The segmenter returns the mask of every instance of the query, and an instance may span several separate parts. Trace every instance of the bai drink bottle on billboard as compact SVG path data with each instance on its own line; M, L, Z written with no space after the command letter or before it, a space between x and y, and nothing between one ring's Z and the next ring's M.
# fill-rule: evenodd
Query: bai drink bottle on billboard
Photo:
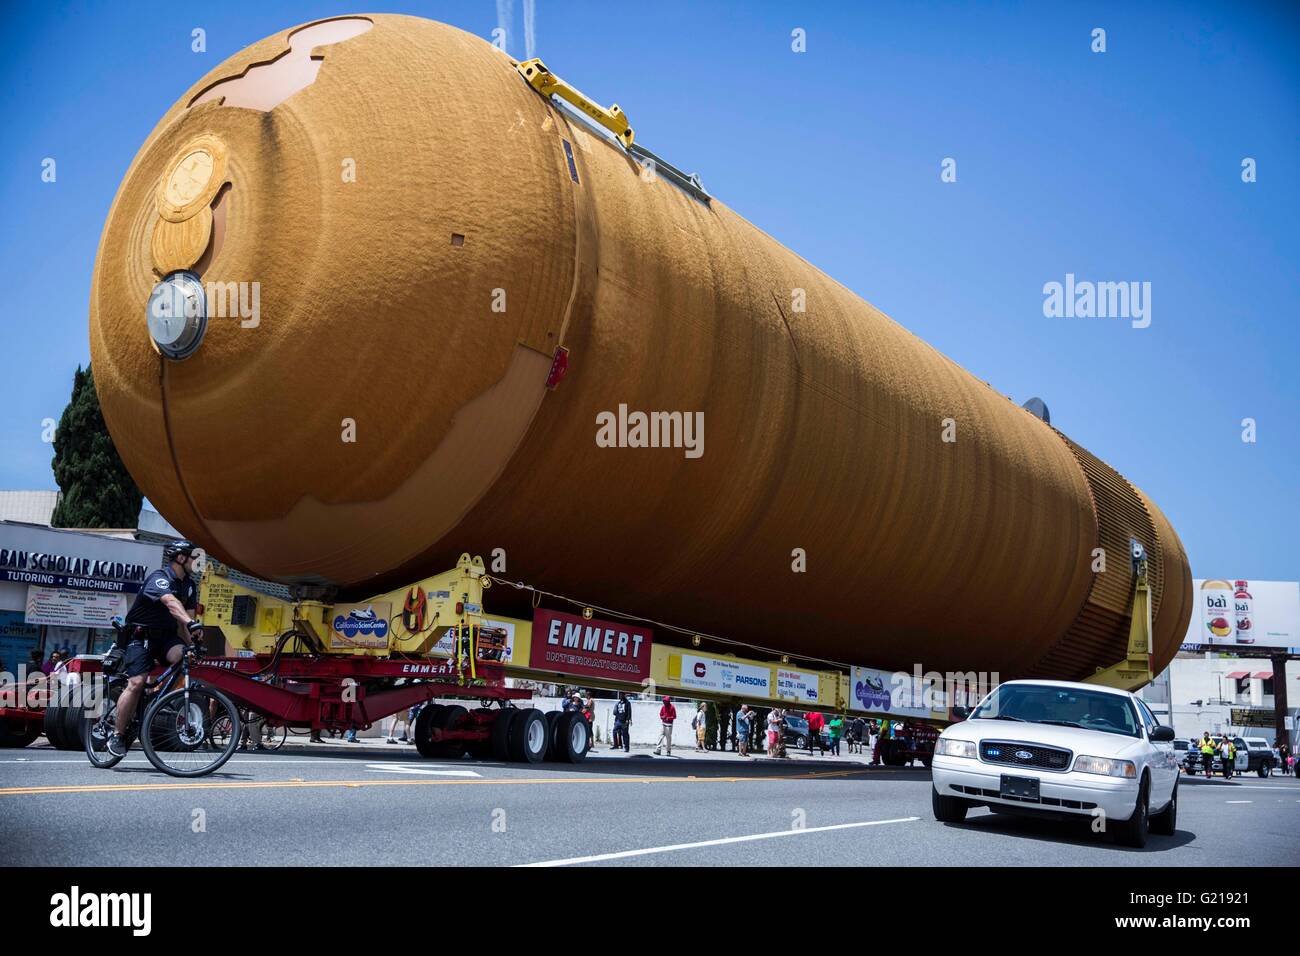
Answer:
M1231 643L1235 629L1235 615L1232 586L1226 580L1205 580L1200 587L1203 635L1207 643Z
M1253 633L1253 599L1248 589L1248 581L1238 579L1235 583L1233 598L1235 613L1236 641L1241 644L1255 644Z

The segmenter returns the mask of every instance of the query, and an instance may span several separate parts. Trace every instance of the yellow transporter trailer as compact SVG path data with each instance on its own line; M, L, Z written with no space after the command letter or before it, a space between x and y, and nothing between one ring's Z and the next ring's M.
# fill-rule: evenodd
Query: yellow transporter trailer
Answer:
M579 717L518 707L532 692L507 685L507 678L574 683L653 695L669 694L729 703L863 714L918 723L941 724L961 717L942 691L920 709L891 707L879 676L874 683L841 666L804 668L783 655L776 661L700 649L706 639L693 635L689 647L654 643L647 627L598 619L590 607L573 616L539 607L543 593L490 575L480 558L463 554L454 569L357 603L337 603L253 579L210 558L200 584L200 613L206 628L222 639L222 656L205 660L203 670L221 674L214 682L274 723L315 730L369 727L380 718L434 697L479 700L479 708L441 704L423 708L415 730L416 743L424 756L455 757L468 751L505 760L582 759L591 744L591 728ZM1094 676L1096 682L1133 688L1149 681L1149 615L1144 573L1138 575L1129 659ZM495 583L530 594L535 620L488 613L483 596ZM635 648L636 666L604 672L590 669L621 648Z

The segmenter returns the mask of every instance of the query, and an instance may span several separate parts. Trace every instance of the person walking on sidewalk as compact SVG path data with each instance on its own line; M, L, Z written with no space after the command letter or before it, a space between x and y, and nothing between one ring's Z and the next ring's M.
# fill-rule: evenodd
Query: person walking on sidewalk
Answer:
M661 722L661 736L654 752L656 756L661 755L665 747L667 755L671 757L673 726L677 714L669 696L665 694L659 715Z
M706 728L706 702L700 702L696 712L693 716L691 726L695 733L697 753L705 750Z
M821 738L821 732L825 724L823 716L820 712L812 711L807 714L808 729L807 734L808 754L812 755L814 742L817 747L820 755L825 755L825 750Z
M630 753L630 737L631 707L625 692L620 691L613 709L613 749L621 748Z

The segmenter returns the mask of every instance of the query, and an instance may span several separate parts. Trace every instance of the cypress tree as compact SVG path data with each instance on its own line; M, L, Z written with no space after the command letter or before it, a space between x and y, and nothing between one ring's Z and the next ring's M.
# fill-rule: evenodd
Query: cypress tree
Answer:
M62 493L51 520L52 526L70 528L136 528L143 496L122 462L105 424L89 366L83 371L79 366L75 373L71 399L61 417L54 440L55 455L52 463L55 479Z

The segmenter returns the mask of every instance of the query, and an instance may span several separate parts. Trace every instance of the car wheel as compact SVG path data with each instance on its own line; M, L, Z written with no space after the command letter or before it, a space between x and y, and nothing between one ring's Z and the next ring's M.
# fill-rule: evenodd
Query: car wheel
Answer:
M1176 781L1167 807L1159 813L1151 816L1149 821L1150 831L1159 835L1172 836L1176 833L1177 819L1178 785Z
M798 736L795 741L796 749L802 750L807 748L807 738L804 736Z
M959 798L943 796L938 791L937 787L932 787L932 809L935 819L940 822L949 823L963 822L971 805L967 801Z
M1260 765L1257 771L1259 777L1264 778L1270 776L1271 770L1271 765L1264 763Z
M1122 845L1140 849L1146 845L1149 828L1148 806L1149 800L1148 789L1149 791L1148 779L1144 777L1141 783L1134 810L1129 819L1117 825L1114 831L1116 841Z

